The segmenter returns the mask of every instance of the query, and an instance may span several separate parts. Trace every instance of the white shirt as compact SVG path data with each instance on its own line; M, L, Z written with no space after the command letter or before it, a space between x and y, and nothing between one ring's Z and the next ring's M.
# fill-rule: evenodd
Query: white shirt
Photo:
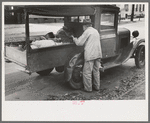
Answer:
M88 27L78 39L76 38L73 39L76 45L79 46L84 46L84 57L85 61L93 60L98 58L102 58L102 53L100 40L100 36L98 31L92 27Z

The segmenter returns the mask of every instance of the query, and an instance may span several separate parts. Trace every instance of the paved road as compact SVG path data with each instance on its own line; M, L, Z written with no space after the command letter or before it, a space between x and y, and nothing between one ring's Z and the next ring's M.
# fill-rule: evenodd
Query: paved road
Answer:
M30 77L29 75L19 71L20 67L19 66L12 63L6 63L5 66L5 90L6 100L45 100L47 99L49 95L51 95L55 96L55 95L59 96L67 94L71 92L75 92L74 93L78 92L82 93L86 96L92 96L95 92L88 94L79 90L72 90L68 84L64 80L64 78L63 73L57 73L54 69L52 72L49 76L42 77L35 73L33 73ZM127 77L131 77L135 75L136 74L144 74L144 69L136 69L135 64L133 58L126 63L118 67L113 68L108 70L102 75L101 76L101 89L108 89L112 90L118 86L119 86L120 82L121 79L125 79ZM123 24L120 24L121 27L125 27L131 30L131 31L135 30L139 30L141 38L142 37L143 37L145 33L144 30L145 32L144 25L145 27L143 20L139 22Z

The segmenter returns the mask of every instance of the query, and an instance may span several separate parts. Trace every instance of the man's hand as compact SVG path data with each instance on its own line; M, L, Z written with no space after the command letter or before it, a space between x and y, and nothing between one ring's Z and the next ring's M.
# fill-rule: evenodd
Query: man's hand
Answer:
M74 43L74 36L73 35L70 36L72 39Z
M70 36L72 37L74 44L76 42L77 38L72 35Z
M72 38L75 38L73 37L75 36L71 35Z
M47 40L46 37L42 36L39 38L42 40Z
M71 36L73 40L74 42L75 40L75 38L72 34Z

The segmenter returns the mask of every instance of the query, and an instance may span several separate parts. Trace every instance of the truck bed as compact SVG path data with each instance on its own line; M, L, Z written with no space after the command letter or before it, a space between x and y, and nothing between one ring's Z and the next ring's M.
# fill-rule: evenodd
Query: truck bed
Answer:
M26 47L24 51L22 51L19 49L19 45L21 45L25 46L27 45L26 42L25 33L22 29L22 31L20 31L17 29L6 29L5 36L5 53L6 59L8 59L22 66L31 73L45 70L50 69L55 67L64 66L69 58L74 56L74 55L79 53L83 51L83 47L78 47L72 42L67 43L69 42L56 43L56 45L48 47L45 47L33 49L32 48L31 49L27 46L27 50ZM52 24L47 25L46 23L44 26L46 28L39 28L40 26L40 24L31 25L29 38L29 42L34 40L33 39L39 40L38 38L41 36L45 35L48 32L52 32L55 34L62 24L58 24L56 27L55 25L49 26ZM72 24L74 27L75 25L75 32L78 32L83 31L80 28L82 28L81 25L76 24ZM77 31L78 27L81 27L79 28L80 30L81 31ZM22 27L18 27L18 28L25 28L21 26ZM17 46L13 46L14 43ZM35 27L32 31L33 26ZM44 33L42 32L41 34L41 31L44 31ZM17 28L17 27L12 27L13 28ZM11 31L14 30L15 30L15 32ZM30 45L30 47L31 47L31 43Z

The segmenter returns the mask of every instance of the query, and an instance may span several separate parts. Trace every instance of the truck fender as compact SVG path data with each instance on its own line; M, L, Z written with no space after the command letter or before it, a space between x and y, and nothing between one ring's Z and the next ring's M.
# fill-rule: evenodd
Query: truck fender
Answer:
M145 45L145 39L139 39L135 41L133 41L133 48L132 53L132 57L134 57L134 54L139 46L142 45L146 46Z
M135 49L139 46L141 45L145 45L145 39L138 39L134 41L133 42L133 49Z
M120 55L116 58L115 63L117 64L121 64L125 63L128 59L133 58L136 50L138 46L143 44L144 42L145 44L145 40L143 39L136 39L132 40L132 41L127 47L122 50L122 54L121 52Z
M125 63L129 58L133 58L136 50L140 45L145 45L145 39L136 39L136 38L130 43L133 43L133 47L131 51L130 52L129 56L128 57L123 63Z

